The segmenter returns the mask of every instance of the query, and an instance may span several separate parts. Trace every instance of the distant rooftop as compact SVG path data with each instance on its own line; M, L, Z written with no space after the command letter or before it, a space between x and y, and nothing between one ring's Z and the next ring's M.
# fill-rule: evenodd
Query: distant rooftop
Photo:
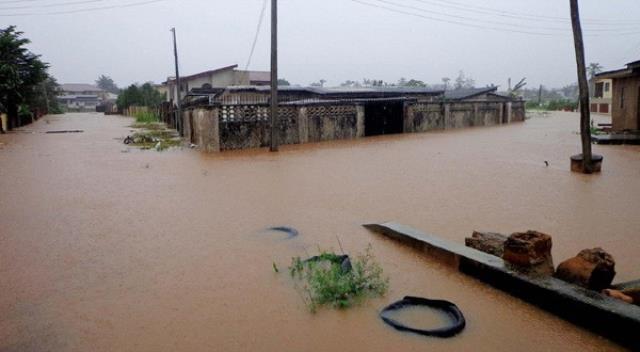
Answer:
M71 84L62 84L61 87L64 92L73 93L89 92L93 92L100 93L98 92L103 92L105 91L101 89L94 85L90 84L69 83Z
M616 78L620 78L632 76L640 74L640 59L626 64L626 68L615 70L607 71L596 74L596 78L607 79Z
M481 95L489 93L493 93L497 92L497 87L493 86L495 87L474 88L453 90L445 92L445 99L456 100L467 99L475 97Z

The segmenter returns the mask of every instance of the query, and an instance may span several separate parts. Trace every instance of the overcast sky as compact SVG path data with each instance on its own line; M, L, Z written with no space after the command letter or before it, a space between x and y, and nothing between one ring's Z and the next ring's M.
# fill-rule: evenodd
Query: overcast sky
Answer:
M529 86L559 87L576 81L575 58L571 33L568 0L280 0L280 76L296 84L305 85L324 78L333 86L347 80L372 78L395 82L402 77L440 84L442 77L455 78L461 69L480 86L494 84L505 87L510 76L514 81L526 76ZM264 0L166 0L134 6L64 14L52 13L149 2L144 0L0 0L0 26L16 25L32 42L31 49L52 65L50 71L61 83L91 83L101 74L110 75L119 86L148 81L161 82L173 73L173 55L170 28L177 27L181 74L185 75L232 64L246 65ZM585 30L587 62L598 62L608 69L615 69L640 58L640 6L637 0L580 0ZM269 12L268 8L250 69L269 70Z

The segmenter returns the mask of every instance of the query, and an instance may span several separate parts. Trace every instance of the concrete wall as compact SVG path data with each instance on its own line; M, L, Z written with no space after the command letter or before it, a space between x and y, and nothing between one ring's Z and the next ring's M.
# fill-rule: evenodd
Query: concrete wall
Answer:
M480 126L489 126L524 121L525 117L524 102L518 101L506 102L484 101L471 101L467 102L444 102L410 103L405 105L405 119L404 128L405 132L424 132L432 130L438 130Z
M222 105L188 109L183 112L184 135L206 152L266 147L270 145L270 133L271 129L268 105ZM365 136L365 103L321 103L301 105L282 105L279 112L280 116L279 141L281 145L359 138ZM405 102L404 111L404 129L406 133L469 127L476 126L489 126L521 121L525 119L524 101L505 102L481 101L447 103L441 102L414 102Z

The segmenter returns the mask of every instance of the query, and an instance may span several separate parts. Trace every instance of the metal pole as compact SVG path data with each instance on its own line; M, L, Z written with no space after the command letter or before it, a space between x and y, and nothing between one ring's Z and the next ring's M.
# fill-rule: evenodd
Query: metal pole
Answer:
M279 121L278 116L278 70L277 39L277 0L271 0L271 57L271 143L270 152L277 152L279 143L278 142Z
M172 28L171 31L173 34L174 53L175 65L176 84L177 100L176 102L177 106L177 114L175 123L176 127L180 134L182 134L182 125L181 121L182 117L181 98L181 84L179 72L178 57L177 45L176 40L176 33L175 28Z
M579 13L578 0L570 0L571 15L574 38L577 66L580 100L580 106L581 120L580 124L581 128L583 167L585 173L592 173L592 151L591 142L590 123L589 88L587 79L583 39Z

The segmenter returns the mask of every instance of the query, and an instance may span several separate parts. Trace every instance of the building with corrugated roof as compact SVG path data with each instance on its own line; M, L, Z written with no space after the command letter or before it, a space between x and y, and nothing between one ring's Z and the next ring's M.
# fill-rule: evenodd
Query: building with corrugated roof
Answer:
M612 71L603 72L596 75L597 81L609 80L612 82L611 93L611 105L612 127L613 131L636 130L640 130L640 60L626 64L626 68Z

